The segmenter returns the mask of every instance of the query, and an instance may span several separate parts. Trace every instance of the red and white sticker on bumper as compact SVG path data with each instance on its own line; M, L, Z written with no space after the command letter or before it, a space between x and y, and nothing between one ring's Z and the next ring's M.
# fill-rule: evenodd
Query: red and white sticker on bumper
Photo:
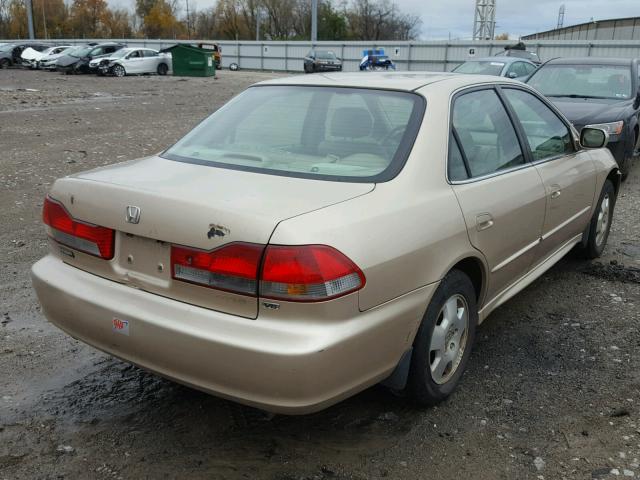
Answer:
M117 333L129 336L129 321L120 319L114 317L112 320L112 330Z

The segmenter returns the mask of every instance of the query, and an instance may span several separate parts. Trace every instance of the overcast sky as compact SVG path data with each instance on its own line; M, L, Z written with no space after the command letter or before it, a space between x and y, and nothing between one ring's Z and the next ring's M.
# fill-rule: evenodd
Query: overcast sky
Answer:
M497 0L496 15L496 33L508 32L512 38L527 34L556 28L559 6L565 3L566 9L564 26L595 20L640 16L640 0ZM395 0L402 10L419 15L423 21L421 36L423 40L454 38L470 38L472 34L475 0ZM198 9L210 7L215 4L215 0L189 0L190 9L195 5ZM133 8L135 0L107 0L114 6ZM187 0L180 0L185 5Z

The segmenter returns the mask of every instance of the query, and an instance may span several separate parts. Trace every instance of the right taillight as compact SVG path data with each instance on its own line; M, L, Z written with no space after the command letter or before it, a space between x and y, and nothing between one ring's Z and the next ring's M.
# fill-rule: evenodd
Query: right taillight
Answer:
M365 277L359 268L346 256L334 248L324 245L310 245L292 246L269 245L266 250L260 280L260 296L275 299L294 301L321 301L341 296L361 289L365 283Z
M172 275L174 279L239 294L291 301L308 302L328 300L359 290L365 285L365 278L361 270L346 256L334 248L324 245L308 245L294 246L268 245L265 250L264 245L237 242L229 244L209 252L178 246L172 246L171 253Z

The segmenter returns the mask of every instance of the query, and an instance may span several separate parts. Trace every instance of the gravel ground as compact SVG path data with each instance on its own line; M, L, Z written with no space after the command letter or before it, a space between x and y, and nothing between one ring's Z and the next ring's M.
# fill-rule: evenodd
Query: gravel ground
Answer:
M0 357L0 478L92 478L339 479L413 478L466 479L539 479L640 478L640 214L640 161L622 188L605 257L586 263L573 252L522 293L495 312L479 329L478 340L460 389L438 408L417 409L377 386L323 412L303 417L273 416L180 386L111 358L66 336L44 320L28 278L29 267L46 252L45 235L39 219L43 196L55 178L100 165L136 158L163 149L245 86L276 74L222 71L218 80L163 77L106 78L66 76L44 72L1 70L0 75Z

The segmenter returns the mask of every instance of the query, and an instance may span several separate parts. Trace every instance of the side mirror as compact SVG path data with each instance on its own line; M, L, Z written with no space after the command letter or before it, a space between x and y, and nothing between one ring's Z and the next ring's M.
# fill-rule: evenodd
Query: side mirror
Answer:
M604 130L596 128L585 127L581 130L580 137L580 143L583 148L588 149L597 149L605 147L607 145L609 138L608 134Z
M515 72L509 72L507 75L508 78L513 79L517 78L518 76L519 75Z
M634 109L638 109L640 106L640 87L639 87L634 101L633 106Z

